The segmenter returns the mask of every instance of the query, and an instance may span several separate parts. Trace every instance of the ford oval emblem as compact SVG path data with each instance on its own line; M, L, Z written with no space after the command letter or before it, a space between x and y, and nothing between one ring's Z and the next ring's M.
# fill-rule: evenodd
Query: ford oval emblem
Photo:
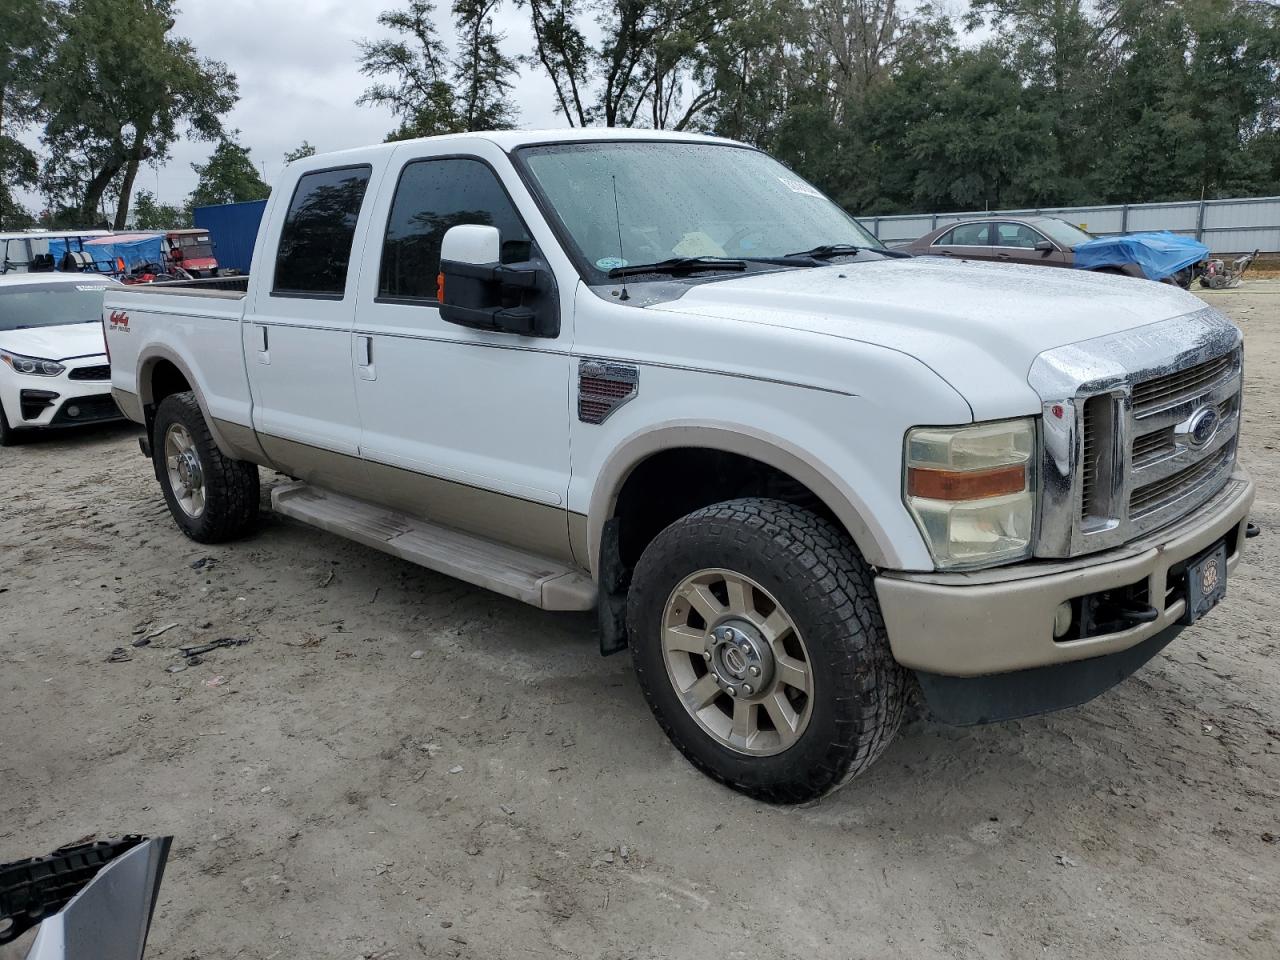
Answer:
M1194 412L1188 422L1186 436L1189 445L1195 448L1202 448L1212 440L1220 423L1220 414L1215 406L1203 406Z

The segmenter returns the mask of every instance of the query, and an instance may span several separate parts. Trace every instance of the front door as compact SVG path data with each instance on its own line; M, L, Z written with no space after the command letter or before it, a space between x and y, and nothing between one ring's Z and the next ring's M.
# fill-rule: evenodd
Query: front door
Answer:
M992 243L997 261L1034 265L1063 267L1068 265L1065 254L1051 241L1037 230L1025 223L1000 221L993 223Z
M359 165L304 173L299 179L277 237L267 237L262 249L278 251L274 262L264 265L253 307L242 326L245 358L253 400L253 424L266 454L279 470L326 487L358 494L366 491L366 475L359 453L360 430L351 363L351 338L358 270L351 255L360 226L371 174L370 165Z
M462 327L442 320L436 299L441 243L446 230L458 224L485 224L499 228L503 262L525 261L540 254L527 224L537 219L530 198L523 193L524 216L494 171L510 162L501 150L479 140L466 156L433 154L429 145L415 144L398 151L387 176L397 187L380 201L370 233L357 323L353 332L354 382L363 429L360 444L379 501L435 522L508 542L557 559L570 559L565 499L569 472L568 401L571 315L563 315L558 338L539 338Z

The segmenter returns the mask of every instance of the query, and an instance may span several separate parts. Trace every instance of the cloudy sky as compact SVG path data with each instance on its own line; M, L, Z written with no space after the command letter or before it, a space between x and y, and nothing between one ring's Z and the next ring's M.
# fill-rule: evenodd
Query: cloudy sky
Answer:
M385 35L375 20L381 10L397 5L393 0L184 0L174 33L191 39L201 56L224 61L239 79L240 102L226 119L227 127L236 129L269 183L282 167L282 155L307 139L321 152L380 142L396 124L387 110L355 106L355 100L370 82L358 72L356 41ZM206 160L212 145L182 141L173 145L170 161L157 171L145 167L139 174L136 188L152 190L165 202L181 203L196 183L190 164ZM564 125L553 109L553 89L544 74L526 71L514 92L522 127L532 128ZM495 26L506 35L503 47L512 57L531 52L532 36L526 12L509 5L496 17ZM454 34L446 0L438 0L437 19L441 38L452 45ZM44 206L40 198L29 194L24 200L32 210Z

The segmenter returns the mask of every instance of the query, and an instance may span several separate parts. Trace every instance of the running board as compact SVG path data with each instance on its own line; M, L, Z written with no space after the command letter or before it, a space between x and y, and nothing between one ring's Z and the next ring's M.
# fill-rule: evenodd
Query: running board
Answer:
M272 507L276 512L416 564L547 610L586 611L596 607L596 585L587 574L563 564L489 540L297 482L276 487L272 492Z

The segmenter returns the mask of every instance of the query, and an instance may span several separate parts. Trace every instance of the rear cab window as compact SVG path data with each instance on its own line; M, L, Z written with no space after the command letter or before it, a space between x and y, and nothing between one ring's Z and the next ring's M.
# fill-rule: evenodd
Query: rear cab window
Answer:
M276 257L272 296L341 299L344 294L356 227L371 172L371 166L361 165L310 172L302 175L293 193L281 231Z

